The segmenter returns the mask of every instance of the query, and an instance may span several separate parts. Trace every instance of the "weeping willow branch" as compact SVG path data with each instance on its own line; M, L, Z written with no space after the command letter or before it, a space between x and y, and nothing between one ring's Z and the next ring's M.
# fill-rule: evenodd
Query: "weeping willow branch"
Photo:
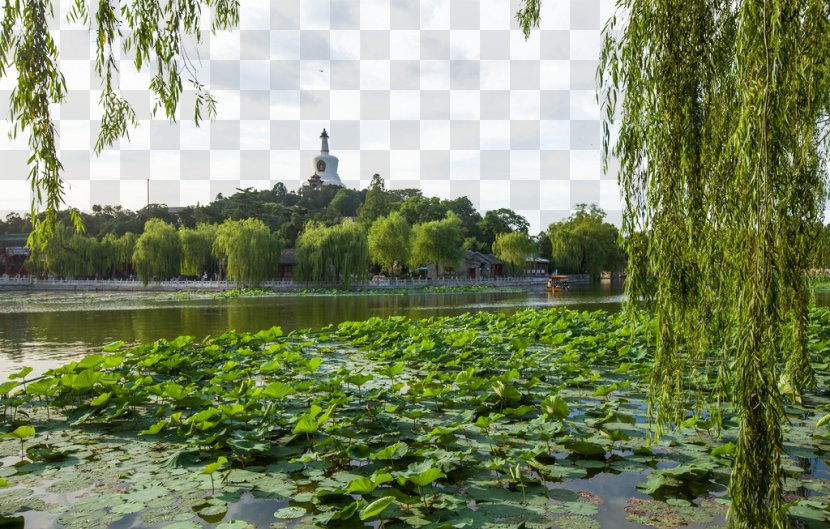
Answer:
M630 308L645 303L656 314L656 348L649 388L649 412L655 437L676 426L692 410L709 409L717 420L722 405L733 406L741 424L731 482L730 526L738 528L782 528L788 525L783 507L781 471L783 398L798 398L815 383L805 342L808 298L807 271L816 246L812 231L820 222L826 193L827 120L830 96L828 53L830 5L821 0L618 0L616 13L605 26L598 74L603 115L603 145L605 160L616 156L620 163L619 183L625 203L622 230L632 267L627 287ZM539 22L540 2L526 1L517 17L526 33ZM713 391L699 391L701 381Z
M258 219L247 219L245 220L227 220L217 228L213 245L214 255L225 262L227 276L235 281L238 286L247 285L253 287L258 286L263 280L272 278L276 275L282 249L282 242L276 234L272 233L265 223Z
M206 7L213 15L210 26L213 32L234 27L239 23L239 0L97 0L92 9L88 0L74 0L66 19L71 23L87 25L96 37L95 63L102 89L99 103L103 109L101 126L94 148L96 155L122 138L129 138L129 130L137 125L135 111L119 93L115 55L119 45L125 52L134 51L134 66L137 71L154 64L155 71L149 87L155 95L153 113L162 110L168 119L175 120L183 87L183 72L187 76L195 95L194 120L197 125L202 119L205 107L209 118L216 115L216 101L197 77L183 46L187 40L201 41L202 10ZM66 98L66 84L59 68L59 50L48 30L49 20L55 17L53 0L3 0L3 13L0 25L0 78L16 74L16 85L10 97L11 138L27 134L30 153L28 177L32 188L31 216L33 228L28 245L45 245L54 234L58 212L64 204L62 166L56 148L56 132L49 105L61 104ZM82 230L81 217L75 212L70 212L76 230Z

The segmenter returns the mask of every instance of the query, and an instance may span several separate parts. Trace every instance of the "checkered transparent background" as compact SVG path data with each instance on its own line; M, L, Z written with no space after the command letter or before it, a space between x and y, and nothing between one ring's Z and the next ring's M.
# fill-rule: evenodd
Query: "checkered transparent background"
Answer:
M508 206L528 218L534 231L568 215L577 203L597 203L617 222L621 208L614 172L603 176L600 166L600 120L595 95L595 74L600 44L600 29L613 10L613 0L545 0L541 28L526 43L515 21L516 0L241 0L240 29L206 37L200 45L190 44L187 51L197 67L199 80L209 86L219 103L217 120L195 127L192 120L193 92L185 92L177 124L151 115L150 70L135 73L129 54L121 54L120 88L136 110L140 123L127 140L97 156L90 152L100 123L100 82L94 72L92 36L87 29L64 20L71 0L54 0L61 10L53 25L69 90L68 101L56 111L68 204L87 210L94 204L119 204L134 210L146 204L146 179L150 179L150 202L177 206L209 202L219 193L229 194L239 187L267 188L279 181L294 190L315 171L311 160L319 151L321 129L329 129L332 154L340 158L339 175L347 187L367 187L373 173L381 173L390 188L418 187L426 194L448 198L468 196L481 211ZM25 139L10 140L0 134L0 214L29 208ZM0 81L0 116L7 118L12 79ZM4 133L9 127L6 119L0 123Z

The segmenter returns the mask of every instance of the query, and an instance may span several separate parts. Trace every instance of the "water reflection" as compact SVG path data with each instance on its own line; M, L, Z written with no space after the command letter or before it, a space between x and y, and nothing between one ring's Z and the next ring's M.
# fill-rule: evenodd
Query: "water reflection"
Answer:
M254 298L181 300L172 295L164 299L122 295L114 299L103 296L55 294L4 294L9 302L0 314L0 380L27 364L40 373L53 366L99 350L103 344L118 340L129 343L146 342L187 334L201 339L209 335L218 335L228 330L255 331L278 325L287 331L302 328L319 328L344 321L399 315L415 318L461 314L466 312L497 311L509 313L528 308L543 308L558 306L590 310L618 310L622 297L622 286L605 283L597 285L583 285L556 296L549 295L544 288L518 292L318 296L291 296Z

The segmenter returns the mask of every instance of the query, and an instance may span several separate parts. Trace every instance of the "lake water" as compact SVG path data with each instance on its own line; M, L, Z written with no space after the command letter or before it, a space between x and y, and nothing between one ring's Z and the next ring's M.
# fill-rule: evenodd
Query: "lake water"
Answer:
M209 335L218 335L228 330L253 331L279 326L288 331L303 328L315 329L342 322L397 315L415 319L483 311L513 312L527 308L546 308L561 306L582 310L619 310L623 292L622 284L605 282L593 285L578 285L563 294L555 296L548 294L543 287L519 292L402 294L308 295L218 299L211 297L196 299L182 299L173 294L70 292L0 292L0 381L24 366L32 366L37 374L66 362L101 350L102 345L119 340L129 343L151 342L161 338L170 339L180 335L191 335L201 339Z

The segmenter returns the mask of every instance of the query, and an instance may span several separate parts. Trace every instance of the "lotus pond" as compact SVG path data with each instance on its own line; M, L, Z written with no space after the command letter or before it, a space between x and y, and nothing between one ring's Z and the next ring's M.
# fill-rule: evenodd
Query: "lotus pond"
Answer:
M318 332L284 332L276 327L255 333L228 333L200 342L189 336L129 347L120 342L33 379L27 368L0 382L4 413L0 432L0 527L53 528L308 528L312 527L459 528L708 528L722 525L729 501L726 491L738 425L728 403L722 407L722 421L691 417L657 443L648 443L643 383L650 363L652 322L633 323L616 314L550 309L520 311L510 315L485 312L416 320L398 317L344 323ZM830 431L822 419L830 412L830 310L813 309L809 340L819 383L817 392L786 407L786 489L794 527L826 527L830 520L830 473L825 461L830 451Z
M536 290L471 292L462 290L451 292L368 293L360 292L331 294L318 292L307 295L238 296L225 299L216 293L101 292L59 292L37 291L0 292L0 380L26 366L34 367L33 377L49 369L100 351L101 345L123 339L128 345L153 342L161 338L171 339L181 335L216 336L230 330L254 332L279 324L285 332L307 328L316 329L350 320L363 320L373 317L406 316L414 319L442 315L448 316L485 310L510 313L526 308L547 308L558 306L594 310L617 310L622 298L622 285L609 283L579 285L562 296L548 296L542 283Z

